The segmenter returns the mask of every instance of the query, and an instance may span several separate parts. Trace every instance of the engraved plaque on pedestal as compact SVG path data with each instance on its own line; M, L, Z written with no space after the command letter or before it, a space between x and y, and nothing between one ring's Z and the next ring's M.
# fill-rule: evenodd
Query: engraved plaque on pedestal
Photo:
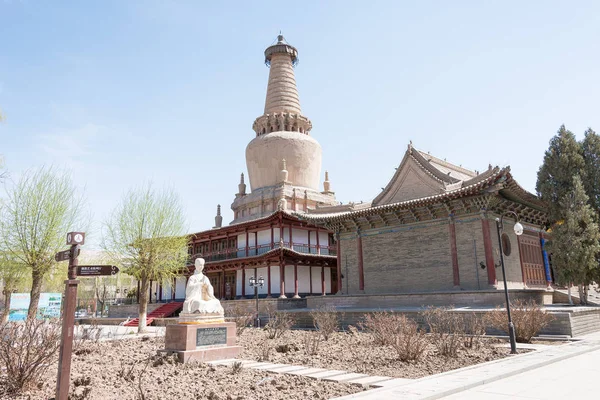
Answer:
M227 341L227 327L209 327L205 328L199 327L196 332L196 347L219 345L226 345Z

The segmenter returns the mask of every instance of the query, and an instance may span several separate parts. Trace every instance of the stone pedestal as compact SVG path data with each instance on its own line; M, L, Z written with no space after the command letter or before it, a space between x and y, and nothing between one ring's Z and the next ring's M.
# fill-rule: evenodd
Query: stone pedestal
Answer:
M220 323L186 324L175 324L166 326L165 343L165 349L161 352L173 353L177 354L181 362L196 361L204 362L237 357L241 351L241 347L236 345L236 324L231 322L224 322Z

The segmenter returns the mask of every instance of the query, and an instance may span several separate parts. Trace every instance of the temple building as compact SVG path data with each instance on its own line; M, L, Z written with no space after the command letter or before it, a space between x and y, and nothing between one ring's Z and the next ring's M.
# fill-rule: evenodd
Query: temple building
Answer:
M235 217L229 225L223 226L220 205L213 228L190 235L190 273L195 259L202 256L206 261L205 271L220 299L246 298L255 295L248 279L263 277L265 284L258 292L261 297L293 298L329 294L356 295L495 290L502 289L499 240L503 243L508 285L510 289L546 288L552 280L543 246L546 212L539 198L523 189L514 179L509 168L489 167L483 172L472 171L418 150L410 143L392 179L371 202L342 204L337 202L326 171L321 187L322 150L316 139L311 136L312 122L302 114L294 73L299 53L279 35L276 43L265 50L265 63L270 68L264 112L252 125L255 135L246 148L247 177L250 185L249 192L243 172L231 207ZM186 275L163 287L154 282L150 290L158 301L181 299L185 296ZM515 212L524 228L524 235L516 236L512 229L516 221L512 215L505 217L503 234L498 235L495 220L508 211Z
M265 64L270 68L264 112L252 125L255 135L246 147L246 159L250 191L248 192L243 172L231 207L234 213L234 220L227 226L223 226L220 206L218 206L213 229L192 234L189 249L191 267L198 256L206 259L205 272L215 289L215 295L223 300L254 296L254 288L249 286L249 277L263 277L265 284L259 291L259 296L284 298L337 293L336 246L331 232L293 216L293 212L309 212L320 207L338 205L326 174L321 191L320 186L322 159L321 145L310 135L312 122L302 114L294 73L299 52L279 35L276 43L264 50ZM167 288L155 283L151 289L158 301L184 298L186 277L181 277Z

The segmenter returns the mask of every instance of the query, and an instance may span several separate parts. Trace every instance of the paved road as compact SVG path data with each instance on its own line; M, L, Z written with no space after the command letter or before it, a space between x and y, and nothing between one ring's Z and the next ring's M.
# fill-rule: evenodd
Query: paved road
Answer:
M547 400L563 400L567 398L583 398L596 397L598 392L598 381L600 377L600 349L529 371L446 397L443 399L450 400L530 400L534 399Z

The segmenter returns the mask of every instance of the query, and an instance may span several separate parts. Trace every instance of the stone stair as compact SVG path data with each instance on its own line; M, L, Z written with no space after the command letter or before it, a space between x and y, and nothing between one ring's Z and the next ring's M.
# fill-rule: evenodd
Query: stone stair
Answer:
M174 313L183 307L183 302L170 302L172 303L167 303L148 314L146 320L146 325L150 325L156 318L163 318L172 316ZM139 320L140 319L136 318L124 324L123 326L134 327L139 325Z

